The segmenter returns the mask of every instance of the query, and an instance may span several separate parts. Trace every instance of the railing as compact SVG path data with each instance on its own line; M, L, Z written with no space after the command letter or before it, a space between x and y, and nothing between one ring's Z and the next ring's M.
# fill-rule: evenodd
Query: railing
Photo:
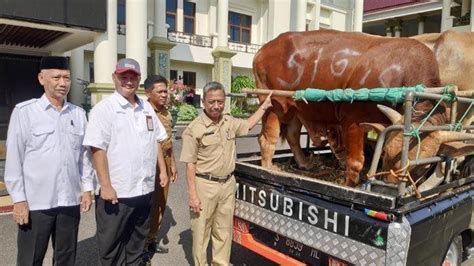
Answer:
M168 31L168 40L172 42L187 44L204 47L212 47L212 37L181 32L174 31L170 31L169 33Z
M453 21L453 25L454 27L470 25L470 13L467 13L466 15L459 17L454 18Z
M250 53L256 53L259 49L261 46L262 45L254 44L242 43L232 42L228 42L228 45L229 49L236 51Z
M124 24L117 24L117 34L120 35L126 35L126 25Z

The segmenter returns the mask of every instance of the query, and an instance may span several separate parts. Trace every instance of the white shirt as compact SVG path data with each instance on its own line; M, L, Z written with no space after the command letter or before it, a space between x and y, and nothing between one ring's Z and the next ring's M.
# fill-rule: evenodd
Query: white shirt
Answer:
M26 201L30 210L43 210L63 206L74 206L80 204L81 184L84 191L91 191L93 188L91 172L90 163L83 164L84 155L86 151L81 145L84 135L87 122L84 110L65 101L61 111L57 111L44 94L41 98L27 101L17 104L12 113L9 126L6 145L7 145L5 177L6 187L14 203Z
M134 107L125 98L115 91L112 95L102 100L91 110L89 122L83 144L85 146L95 147L106 151L110 178L111 183L117 194L117 198L129 198L144 195L154 191L157 156L157 143L166 139L167 135L163 126L157 117L151 105L147 102L137 97L137 102Z

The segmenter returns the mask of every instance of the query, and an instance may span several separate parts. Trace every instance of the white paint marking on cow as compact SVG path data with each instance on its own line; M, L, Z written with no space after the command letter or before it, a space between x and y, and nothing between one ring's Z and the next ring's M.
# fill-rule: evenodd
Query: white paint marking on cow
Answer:
M401 66L398 64L394 64L388 67L380 73L379 77L379 81L382 87L388 87L386 82L385 79L384 79L387 74L392 71L397 71L399 74L401 71Z
M371 72L371 69L369 69L364 75L361 79L360 81L360 85L366 84L365 83L367 78Z
M346 69L349 63L349 59L345 57L336 61L336 60L339 55L346 56L359 56L360 54L359 52L348 48L345 48L334 53L332 57L331 65L330 67L332 75L337 77L342 75Z
M314 61L313 72L311 78L310 84L312 84L316 76L317 72L317 70L320 58L321 58L324 48L320 48L318 51L318 54L315 60Z
M309 55L305 53L307 49L305 48L303 49L297 50L292 53L287 62L288 67L291 68L296 68L297 74L297 76L292 83L291 83L280 78L277 78L278 81L281 87L288 89L290 89L294 88L299 84L302 77L305 69L304 65L302 65L295 60L296 55L300 55L305 59Z

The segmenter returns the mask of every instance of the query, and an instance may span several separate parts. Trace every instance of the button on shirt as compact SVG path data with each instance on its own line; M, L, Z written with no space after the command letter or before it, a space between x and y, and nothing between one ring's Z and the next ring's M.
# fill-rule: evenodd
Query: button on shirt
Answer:
M7 189L14 203L27 200L30 210L43 210L63 206L80 205L81 185L84 191L91 191L93 187L90 163L83 163L83 156L87 152L81 147L87 122L84 110L65 101L62 110L58 111L49 101L45 94L39 99L33 99L16 105L12 113L8 130L5 178Z
M187 163L196 163L196 173L217 176L226 176L233 172L235 168L235 137L248 134L249 129L247 120L238 119L226 114L223 117L218 123L213 122L204 112L199 117L194 120L186 129L183 133L182 137L183 141L183 145L181 153L180 161Z
M134 107L125 98L115 91L112 95L102 100L91 110L89 123L86 132L83 145L88 146L95 147L106 151L110 178L112 186L115 190L118 198L129 198L144 195L154 191L157 156L157 142L161 142L167 138L166 132L163 126L159 121L151 105L147 102L137 97L137 102Z

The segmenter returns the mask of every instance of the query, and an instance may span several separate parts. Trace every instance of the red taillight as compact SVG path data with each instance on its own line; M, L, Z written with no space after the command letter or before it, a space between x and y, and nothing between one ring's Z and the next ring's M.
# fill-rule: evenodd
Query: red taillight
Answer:
M344 262L343 262L331 257L329 257L328 260L328 265L331 266L347 266L349 265Z

